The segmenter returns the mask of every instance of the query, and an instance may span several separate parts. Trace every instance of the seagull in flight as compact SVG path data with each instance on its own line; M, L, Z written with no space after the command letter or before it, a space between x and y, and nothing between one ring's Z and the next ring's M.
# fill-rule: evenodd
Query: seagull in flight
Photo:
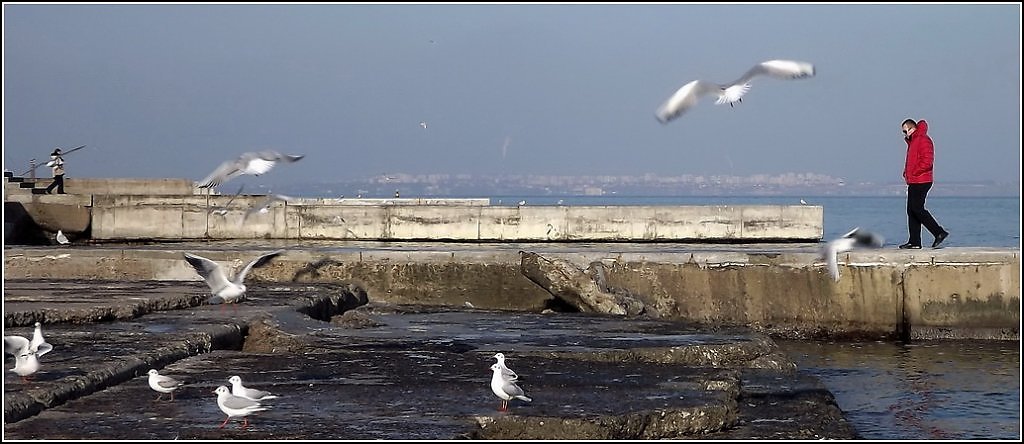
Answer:
M211 173L198 184L198 188L206 188L215 187L233 178L243 175L253 175L258 176L271 170L277 163L282 162L292 163L302 159L304 155L283 154L272 150L242 153L237 159L226 161Z
M880 235L861 229L857 227L837 239L828 242L821 249L820 254L826 260L829 273L835 282L838 282L840 278L840 273L838 265L838 254L852 250L856 248L881 248L884 244L884 238Z
M186 260L206 282L211 289L212 295L207 302L211 304L233 303L240 301L244 296L247 288L244 284L244 279L250 270L264 266L272 260L282 254L286 250L280 249L275 251L261 255L248 263L235 277L229 280L222 267L217 263L207 258L189 253L183 253Z
M421 121L419 124L422 128L426 129L427 127L427 123L425 121Z
M255 214L265 214L269 212L269 208L276 202L280 201L287 202L295 201L295 198L279 194L268 194L259 204L250 209L245 213L241 222L243 223L251 216Z
M697 104L700 98L707 95L716 95L716 105L728 103L731 107L737 102L742 102L742 98L751 88L750 81L757 76L767 76L782 79L800 79L812 77L816 74L814 65L807 62L788 60L770 60L758 64L750 69L738 79L728 84L720 84L702 80L694 80L684 85L678 90L656 110L656 117L662 124L666 124L680 116Z
M237 192L232 196L224 206L220 207L216 207L210 211L211 214L215 214L221 216L225 216L227 213L230 206L234 199L240 195L244 188L244 183L239 188Z

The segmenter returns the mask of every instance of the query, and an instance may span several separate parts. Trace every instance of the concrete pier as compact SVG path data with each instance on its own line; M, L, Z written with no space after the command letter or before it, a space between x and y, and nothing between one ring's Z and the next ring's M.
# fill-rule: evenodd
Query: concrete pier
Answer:
M584 270L599 262L606 269L607 286L633 294L665 318L716 325L743 325L780 337L936 339L940 338L1019 339L1020 311L1020 250L952 247L935 250L899 250L894 248L848 252L840 257L841 279L834 283L817 253L817 244L776 244L757 246L686 244L576 244L516 243L489 245L458 243L299 242L262 240L245 242L179 243L158 245L44 248L40 247L7 248L5 256L5 279L64 279L146 281L196 281L200 278L181 256L184 250L238 267L260 254L280 247L289 250L269 266L251 271L252 279L273 282L361 282L375 301L460 307L467 303L479 308L537 311L552 307L553 297L521 273L521 250L566 260Z
M266 196L259 195L219 195L195 188L191 182L181 179L127 180L100 179L69 180L68 195L39 194L39 190L8 186L4 208L23 217L4 221L16 225L39 227L52 233L59 229L102 242L153 240L213 240L246 239L515 242L746 242L796 242L819 241L823 235L823 208L819 206L791 205L627 206L492 206L488 199L447 199L425 198L359 199L300 198L273 204L265 212L250 213ZM226 213L213 213L215 208L228 206Z

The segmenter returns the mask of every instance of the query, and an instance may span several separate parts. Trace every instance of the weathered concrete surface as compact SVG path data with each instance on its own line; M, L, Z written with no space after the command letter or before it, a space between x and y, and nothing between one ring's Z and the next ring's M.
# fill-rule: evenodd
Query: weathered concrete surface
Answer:
M351 286L273 285L251 288L250 300L235 307L202 306L145 314L132 320L95 323L84 329L80 324L45 325L43 334L53 346L34 382L5 379L5 439L299 439L606 438L639 439L700 437L710 433L731 439L753 436L857 438L828 393L815 393L816 381L794 371L795 366L767 338L745 329L723 329L712 333L679 323L577 314L536 314L480 310L449 311L445 308L371 303L352 310L375 322L362 328L345 328L304 315L299 309L315 306L326 295L349 295L327 303L340 312L341 300L360 303ZM282 397L267 403L272 409L252 415L250 429L238 430L237 422L218 430L223 418L212 391L232 374ZM489 390L489 368L494 351L504 351L533 403L512 403L510 413L495 412L499 401ZM154 402L155 394L146 384L145 371L151 367L189 382L171 401ZM657 350L661 360L648 360L643 352L631 361L604 359L629 350ZM137 283L140 297L167 297L163 289L151 291L145 283ZM712 364L707 356L730 355L732 359ZM772 410L768 419L756 415L757 409ZM215 332L228 339L212 341ZM43 411L32 417L33 406Z
M594 278L568 261L557 259L549 259L533 252L522 252L521 273L550 293L556 298L581 312L623 315L637 315L645 312L645 306L643 302L628 295L621 295L609 293L599 286Z
M249 274L256 281L293 282L359 282L375 300L396 303L459 306L469 304L479 308L534 311L546 309L567 310L550 293L521 273L522 250L565 261L583 270L596 262L604 264L606 288L641 297L646 306L666 318L711 324L744 325L776 336L800 338L817 337L1018 339L1020 320L1020 250L954 247L912 251L893 249L851 252L840 256L841 280L833 282L817 252L818 244L759 246L733 246L633 244L528 244L348 243L259 241L251 243L183 243L156 245L53 248L6 248L4 272L7 278L163 280L200 281L194 270L182 258L181 251L191 251L237 268L257 254L281 247L289 251L274 262Z
M420 204L410 200L389 200L380 205L347 205L345 200L303 199L273 204L266 213L251 217L241 224L245 212L264 197L256 195L239 195L226 215L210 214L210 208L225 205L231 196L177 195L95 195L92 204L92 239L101 241L227 239L313 239L407 241L669 241L692 240L723 241L815 241L821 239L823 231L823 208L819 206L783 206L765 205L735 206L535 206L503 207L477 204L453 205Z

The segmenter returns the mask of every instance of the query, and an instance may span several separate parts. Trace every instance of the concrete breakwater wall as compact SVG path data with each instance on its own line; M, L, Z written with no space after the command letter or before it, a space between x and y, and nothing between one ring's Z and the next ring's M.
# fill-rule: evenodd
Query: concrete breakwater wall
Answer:
M598 262L604 266L608 286L634 294L664 317L717 325L747 325L781 337L901 337L905 339L962 338L987 339L1019 339L1020 313L1020 250L961 248L910 251L900 250L853 251L840 256L841 279L834 283L812 247L795 251L713 251L679 248L674 251L615 251L599 245L564 248L540 244L526 244L501 248L352 248L341 250L294 247L270 265L250 272L251 282L360 282L367 290L371 301L535 311L557 307L551 295L521 274L521 247L545 256L569 260L583 270ZM219 250L192 243L170 248L41 248L7 249L5 258L4 279L70 279L199 281L195 272L182 258L182 250L197 253L236 268L271 247Z
M263 196L238 196L235 208L222 215L209 213L210 208L225 205L229 196L178 196L174 197L94 196L92 208L92 238L99 240L154 239L234 239L257 238L290 239L417 240L522 241L648 241L685 239L748 240L768 239L816 240L822 237L822 207L800 206L536 206L508 207L473 204L415 204L401 199L379 205L350 205L343 199L303 199L274 205L264 214L246 214L246 209L256 206Z
M746 205L675 206L491 206L488 199L351 199L307 198L275 202L264 212L249 212L266 198L261 195L230 196L185 194L169 195L53 195L22 194L6 196L7 205L20 205L35 225L52 232L58 229L99 241L259 239L284 239L472 241L495 242L520 241L638 242L693 241L716 242L817 241L823 237L823 210L822 206ZM227 207L224 212L213 212L220 207Z

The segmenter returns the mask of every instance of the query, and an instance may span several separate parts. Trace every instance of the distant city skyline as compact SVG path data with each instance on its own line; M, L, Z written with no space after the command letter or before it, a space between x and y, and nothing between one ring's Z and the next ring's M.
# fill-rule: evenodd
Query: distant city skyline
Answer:
M1019 3L958 4L307 4L60 4L4 3L3 138L4 168L21 173L32 157L44 163L54 147L88 147L65 158L67 177L203 178L224 161L248 151L267 149L307 156L300 162L267 173L267 181L356 180L381 172L499 175L776 175L796 170L875 183L900 180L906 150L899 127L905 118L927 119L935 145L935 183L1021 179L1021 7ZM798 81L759 77L736 107L717 105L709 97L675 121L659 124L654 111L679 88L692 81L730 82L756 63L776 58L814 63L816 75Z

